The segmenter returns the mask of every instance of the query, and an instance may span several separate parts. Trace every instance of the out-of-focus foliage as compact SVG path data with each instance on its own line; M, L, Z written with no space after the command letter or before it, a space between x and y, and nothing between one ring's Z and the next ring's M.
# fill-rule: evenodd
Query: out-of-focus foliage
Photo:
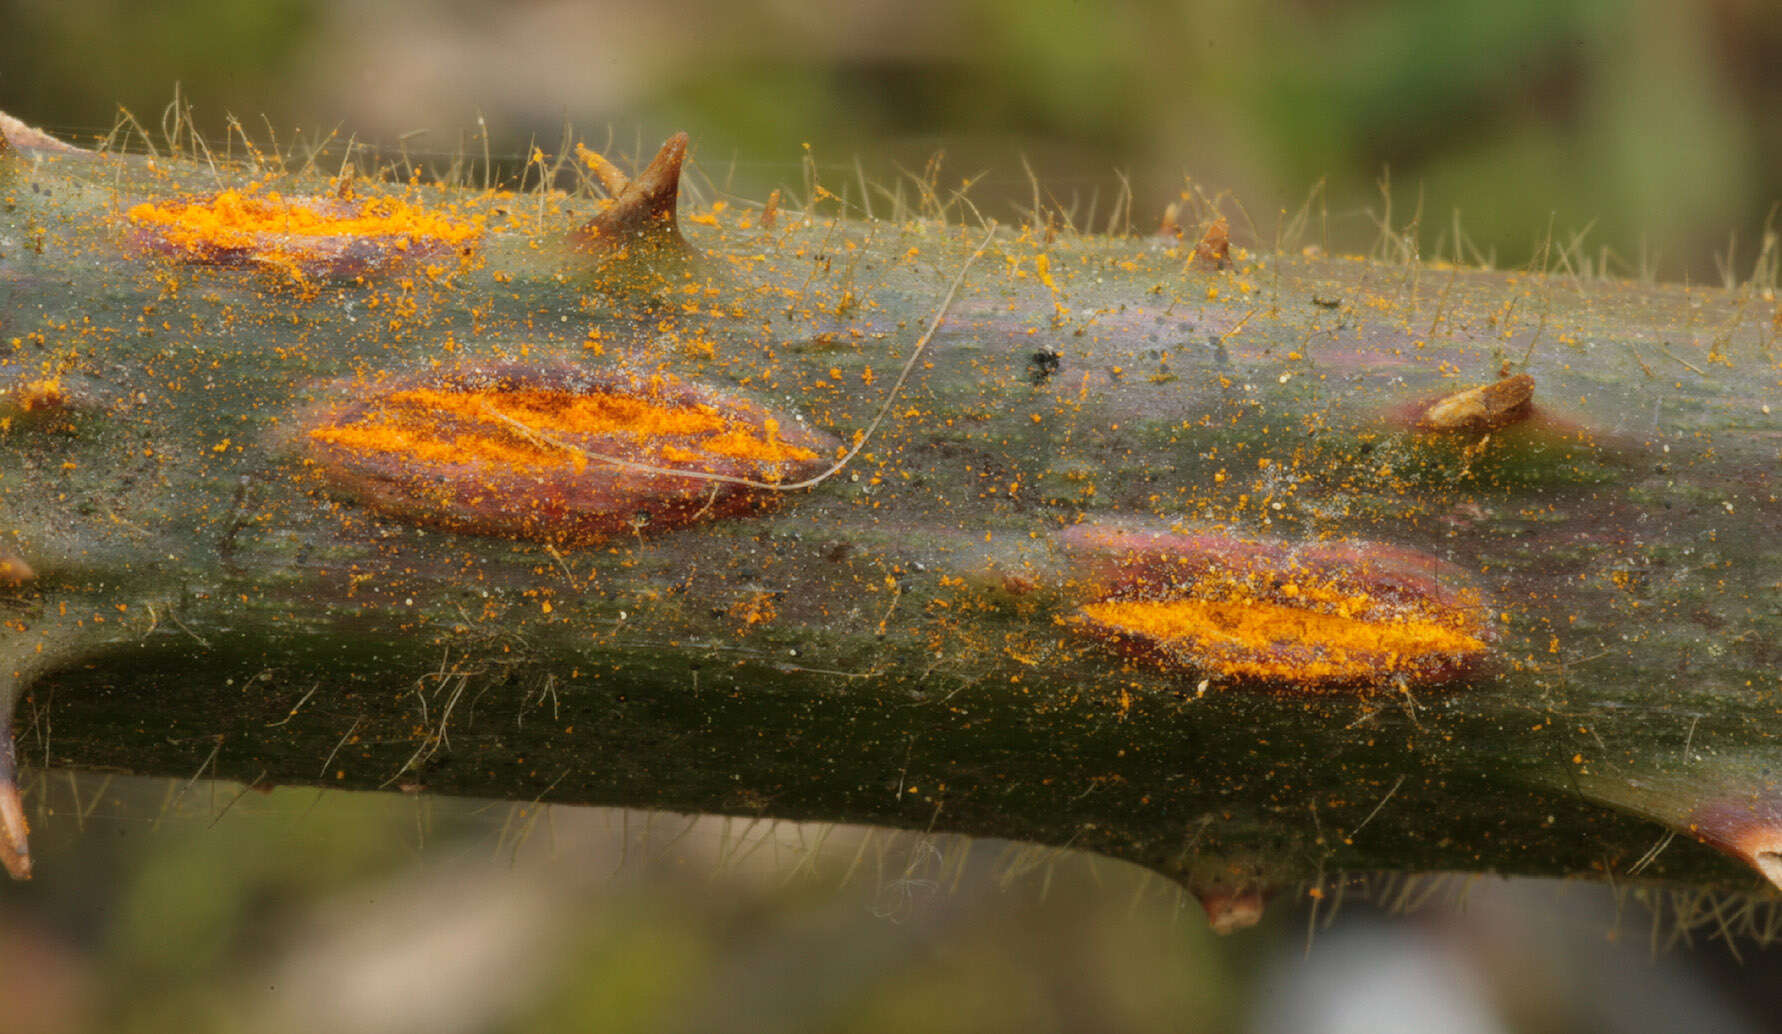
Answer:
M1739 902L1685 892L1648 897L1624 887L1612 904L1597 888L1473 877L1341 881L1333 873L1316 912L1274 906L1259 928L1222 938L1210 932L1195 901L1139 867L1060 849L901 831L289 788L264 793L234 784L58 773L30 788L40 874L33 884L0 883L0 1000L9 1032L191 1034L559 1032L826 1031L850 1034L1024 1030L1040 1032L1443 1030L1759 1031L1782 957L1741 939L1743 994L1718 993L1693 965L1727 957L1716 937ZM1380 922L1382 907L1416 914L1389 926Z
M1552 224L1562 234L1592 227L1582 250L1623 273L1720 280L1718 261L1732 246L1735 268L1746 273L1771 204L1782 195L1782 7L1759 0L1450 0L1276 0L1120 4L1079 0L866 0L745 4L700 0L631 4L541 0L520 4L386 0L373 4L287 0L137 5L115 0L2 0L0 18L0 107L61 128L103 132L120 102L152 124L178 84L204 124L221 134L226 113L319 137L336 128L387 143L410 131L415 150L463 148L482 115L498 152L519 156L530 139L554 144L567 118L585 131L615 125L623 145L674 126L692 129L708 174L752 194L797 176L803 142L851 177L853 156L881 183L945 148L953 183L989 168L973 195L995 215L1031 198L1019 159L1025 154L1059 202L1084 214L1093 195L1106 213L1125 170L1136 194L1135 223L1149 222L1183 187L1182 175L1242 199L1257 237L1270 237L1280 209L1296 210L1315 181L1326 179L1331 245L1360 250L1375 237L1379 178L1389 169L1399 227L1419 209L1424 254L1451 253L1455 210L1470 241L1505 265L1528 261Z

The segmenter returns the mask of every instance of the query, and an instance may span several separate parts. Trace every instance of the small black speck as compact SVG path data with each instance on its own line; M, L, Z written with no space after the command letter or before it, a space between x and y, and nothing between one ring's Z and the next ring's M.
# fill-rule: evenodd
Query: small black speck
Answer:
M1031 384L1039 385L1044 383L1061 368L1062 354L1052 349L1041 349L1031 354L1027 366L1027 376Z

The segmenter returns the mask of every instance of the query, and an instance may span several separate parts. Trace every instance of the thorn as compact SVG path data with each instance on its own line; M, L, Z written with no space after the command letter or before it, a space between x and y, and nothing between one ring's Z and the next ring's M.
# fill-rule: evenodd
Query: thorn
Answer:
M1166 205L1156 236L1179 239L1182 235L1182 230L1179 223L1180 207L1179 202L1171 202Z
M1224 270L1229 262L1229 223L1224 217L1220 217L1211 224L1195 249L1193 258L1205 262L1212 262L1217 269Z
M646 169L635 179L624 185L610 206L578 230L576 236L582 244L602 249L634 242L662 244L684 251L687 247L676 224L676 208L680 175L689 140L685 131L670 137Z
M1684 828L1699 840L1748 865L1778 890L1782 890L1782 799L1772 791L1768 794L1748 793L1706 802L1689 815Z
M16 759L11 726L11 700L0 700L0 863L15 880L29 880L32 874L32 863L27 839L28 828L16 780Z
M1205 912L1212 932L1219 935L1226 935L1255 926L1265 913L1266 899L1263 888L1254 886L1195 892Z
M616 198L622 194L630 183L629 177L601 154L578 144L577 155L596 177L609 196Z
M65 143L40 130L28 126L16 118L0 112L0 144L0 154L15 148L70 153L77 153L80 149Z
M36 573L26 561L10 553L0 552L0 587L14 588L31 581L36 577Z
M1415 420L1418 430L1437 432L1483 432L1495 430L1526 419L1531 413L1535 380L1527 374L1520 374L1446 396L1423 407Z
M1539 781L1579 794L1587 800L1659 823L1674 832L1689 836L1740 862L1778 890L1782 890L1782 780L1773 773L1771 757L1719 755L1713 765L1699 765L1679 774L1644 773L1639 777L1591 773L1586 767L1567 773L1563 781L1551 775Z

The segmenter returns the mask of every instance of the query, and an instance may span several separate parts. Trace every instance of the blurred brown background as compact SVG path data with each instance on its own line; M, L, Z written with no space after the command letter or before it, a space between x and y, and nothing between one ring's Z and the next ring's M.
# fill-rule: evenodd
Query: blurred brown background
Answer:
M803 144L851 175L855 158L881 182L945 149L952 177L988 172L973 197L999 216L1029 198L1023 155L1060 200L1113 197L1127 174L1143 218L1152 219L1190 176L1214 192L1230 189L1266 235L1280 209L1296 210L1316 181L1327 180L1332 245L1362 251L1374 239L1379 179L1389 169L1398 226L1421 205L1424 254L1433 254L1458 209L1466 236L1504 266L1525 263L1551 224L1566 235L1590 227L1583 252L1621 271L1719 282L1726 254L1747 274L1782 174L1782 7L1771 0L1198 0L1122 3L1105 0L655 0L651 3L457 0L164 0L0 0L0 108L75 135L104 132L120 103L153 124L178 83L203 124L219 135L230 111L257 128L349 133L387 144L404 134L416 150L454 151L483 116L497 152L519 157L530 140L554 146L567 120L599 142L611 127L625 145L687 127L707 164L737 162L737 187L755 193L796 177Z

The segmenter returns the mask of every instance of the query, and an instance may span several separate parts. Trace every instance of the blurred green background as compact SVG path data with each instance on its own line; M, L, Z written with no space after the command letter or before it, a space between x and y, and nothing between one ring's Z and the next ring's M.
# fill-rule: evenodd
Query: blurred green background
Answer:
M1136 194L1135 223L1156 219L1188 175L1214 193L1230 189L1264 237L1324 179L1332 247L1363 251L1375 238L1379 180L1389 171L1398 226L1420 208L1424 254L1451 253L1454 211L1469 238L1500 265L1524 264L1548 230L1591 230L1581 251L1621 272L1720 282L1726 255L1746 274L1782 176L1782 6L1771 0L1200 0L1118 3L1107 0L656 0L652 3L453 0L241 0L227 4L189 0L0 0L0 108L75 136L105 132L120 104L153 125L178 84L203 124L219 137L230 112L253 126L323 135L336 128L365 140L452 152L483 117L497 152L519 157L530 139L554 146L567 120L598 141L612 128L624 144L689 128L708 169L719 163L745 193L797 179L802 144L850 175L855 158L881 182L943 150L956 180L988 171L973 193L986 211L1003 216L1031 196L1023 155L1061 202L1113 199L1124 173Z
M1782 907L1715 895L1483 877L1328 877L1316 912L1287 891L1257 927L1220 937L1175 885L1128 864L1066 850L909 831L427 797L54 772L28 787L38 879L0 886L0 1028L11 1034L311 1034L551 1034L555 1032L945 1034L957 1032L1266 1034L1759 1033L1773 1030L1782 975Z
M479 118L495 154L517 162L533 140L554 150L566 123L629 152L686 127L706 174L756 196L801 176L806 143L828 176L890 181L945 151L944 179L975 177L979 207L1006 218L1031 198L1023 158L1061 206L1104 211L1129 182L1139 230L1192 180L1210 193L1230 190L1263 236L1322 181L1329 247L1364 252L1375 239L1389 169L1396 227L1414 216L1425 255L1453 253L1453 213L1481 254L1518 266L1553 226L1618 272L1713 281L1747 272L1782 180L1782 10L1773 0L1211 0L1118 4L1101 0L654 0L650 4L559 0L235 0L0 0L0 108L77 140L104 136L122 105L153 127L177 88L207 132L220 139L233 112L259 137L344 135L441 159L480 147ZM0 888L0 1031L1113 1031L1759 1031L1776 1029L1782 953L1716 931L1736 907L1712 899L1482 880L1425 886L1436 906L1403 921L1351 900L1332 927L1303 902L1280 901L1259 928L1222 939L1210 934L1195 902L1137 869L1082 856L905 834L290 789L266 795L202 781L138 781L41 772L30 790L41 878Z

